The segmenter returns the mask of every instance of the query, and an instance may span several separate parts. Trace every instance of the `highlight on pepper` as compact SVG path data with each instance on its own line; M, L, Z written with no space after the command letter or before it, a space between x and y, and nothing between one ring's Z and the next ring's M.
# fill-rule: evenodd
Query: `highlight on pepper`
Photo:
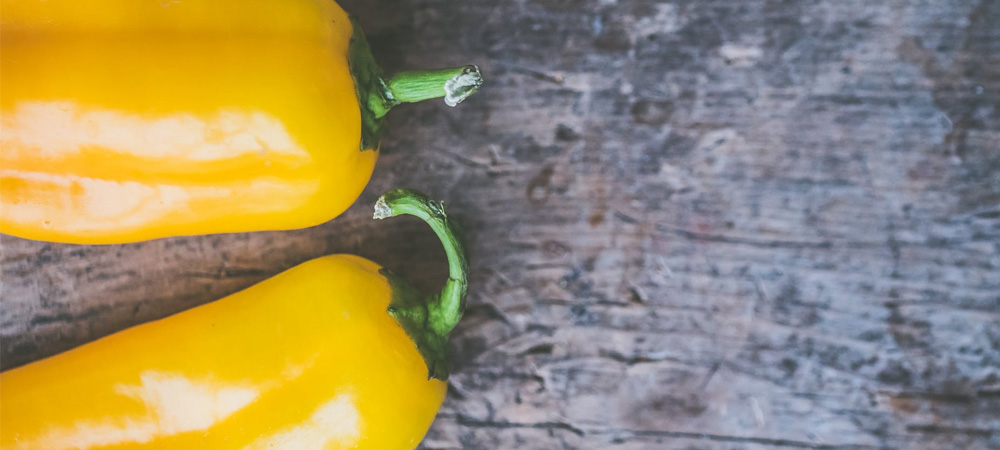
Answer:
M442 205L413 190L397 190L385 194L377 203L376 219L407 214L422 218L440 238L449 261L449 276L441 292L425 296L372 261L353 255L333 255L311 260L233 295L165 318L127 329L74 349L0 374L0 448L13 450L126 449L249 449L414 448L423 439L445 396L448 373L448 336L464 312L468 269L464 247Z
M18 0L4 2L0 29L0 232L35 240L87 244L125 243L172 236L305 228L327 222L347 209L367 185L378 155L387 112L399 104L442 97L452 107L477 91L483 81L478 67L470 65L452 69L384 74L375 62L360 26L332 0L179 0Z

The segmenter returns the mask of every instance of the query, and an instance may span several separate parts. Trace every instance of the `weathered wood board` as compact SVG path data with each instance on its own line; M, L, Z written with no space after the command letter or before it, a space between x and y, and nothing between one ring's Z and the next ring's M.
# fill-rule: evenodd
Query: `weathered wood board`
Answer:
M432 234L416 220L371 221L371 205L379 193L393 187L416 187L447 201L450 213L466 226L474 271L469 311L454 339L458 367L445 406L423 445L427 448L916 449L1000 448L1000 0L909 1L893 0L784 1L492 0L345 1L366 26L373 48L388 70L478 62L489 80L482 92L454 110L439 103L408 105L395 110L381 160L368 190L345 216L322 226L301 231L177 238L130 245L94 247L46 244L2 236L2 366L11 368L128 327L224 296L315 256L337 252L361 253L432 289L446 275L443 254Z

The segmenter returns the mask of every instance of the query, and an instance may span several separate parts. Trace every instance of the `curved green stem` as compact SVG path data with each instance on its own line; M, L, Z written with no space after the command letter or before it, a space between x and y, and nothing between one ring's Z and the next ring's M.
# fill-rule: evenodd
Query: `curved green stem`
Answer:
M449 277L441 291L435 294L422 296L414 289L398 278L384 272L393 287L393 298L387 311L407 333L417 346L428 367L429 378L447 379L449 362L447 346L449 333L458 323L465 309L469 270L464 245L460 239L457 225L449 219L442 204L417 191L406 189L398 189L385 193L375 204L374 219L381 219L406 214L421 218L433 229L441 241L447 255L449 267Z
M446 104L455 106L478 90L483 81L479 68L473 64L457 68L427 71L406 71L398 73L387 79L383 76L381 68L376 63L364 34L356 18L352 17L353 33L349 47L349 64L361 110L362 120L361 151L377 149L384 125L384 117L392 107L402 103L409 103L443 97Z

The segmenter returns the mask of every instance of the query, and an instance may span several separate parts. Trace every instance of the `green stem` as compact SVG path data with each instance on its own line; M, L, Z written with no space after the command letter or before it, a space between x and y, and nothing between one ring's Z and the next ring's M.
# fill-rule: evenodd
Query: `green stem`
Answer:
M429 71L405 71L396 74L389 79L384 86L384 96L390 100L391 104L385 105L389 108L401 103L413 103L425 100L443 97L446 104L450 106L455 106L476 92L482 84L482 77L478 67L473 64L458 68ZM382 114L389 112L387 108Z
M449 277L441 291L435 294L422 296L404 282L385 272L393 288L393 298L387 311L407 333L417 346L428 367L429 378L447 379L449 362L447 345L450 332L459 323L465 308L467 289L468 265L464 246L460 238L457 225L447 217L443 204L435 201L417 191L405 189L397 189L386 193L376 201L374 219L380 219L405 214L416 216L425 221L439 237L447 255L449 267Z
M355 84L356 93L361 107L362 123L361 150L377 149L384 125L384 117L392 107L402 103L409 103L442 97L448 106L455 106L476 92L484 81L477 66L471 65L450 69L426 71L406 71L398 73L388 79L384 77L372 54L366 38L357 20L352 17L353 33L349 48L349 65Z

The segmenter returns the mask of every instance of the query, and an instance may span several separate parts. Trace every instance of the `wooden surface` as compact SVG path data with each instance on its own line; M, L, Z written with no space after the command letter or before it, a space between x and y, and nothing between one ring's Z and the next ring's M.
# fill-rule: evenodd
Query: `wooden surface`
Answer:
M2 236L2 365L8 369L109 333L221 297L316 256L337 252L361 253L432 289L445 275L444 256L431 232L416 220L371 221L371 205L379 193L392 187L416 187L444 200L469 235L473 273L469 311L453 340L458 366L446 404L423 445L427 448L914 449L1000 448L1000 25L1000 0L672 1L556 0L356 0L345 3L366 25L375 52L388 70L479 63L488 79L484 91L453 110L438 102L400 107L392 113L390 134L370 187L346 215L321 227L298 231L168 239L132 245L89 247L30 242Z

